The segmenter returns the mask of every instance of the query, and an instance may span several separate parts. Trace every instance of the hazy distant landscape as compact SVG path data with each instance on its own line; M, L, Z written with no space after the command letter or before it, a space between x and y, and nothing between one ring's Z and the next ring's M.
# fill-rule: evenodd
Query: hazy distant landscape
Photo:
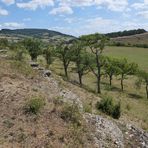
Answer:
M29 93L21 91L22 95L28 96L25 105L23 102L23 97L11 107L10 111L19 106L23 105L26 113L24 113L18 118L27 118L25 114L30 114L37 116L35 118L39 116L44 112L46 113L45 107L52 112L54 109L53 121L55 117L57 120L52 123L49 121L45 122L52 127L54 123L57 127L57 128L66 129L66 137L70 135L74 132L76 134L78 129L84 137L84 132L81 128L86 127L88 136L90 134L89 130L93 131L93 129L84 126L85 122L82 118L82 114L90 114L90 123L92 119L91 115L107 117L110 120L115 120L123 123L118 128L130 123L135 125L146 131L148 130L148 109L147 90L145 86L147 87L147 70L148 63L147 32L143 31L141 33L135 34L139 30L126 31L126 33L133 32L133 34L120 37L123 32L116 32L108 35L98 34L85 35L78 38L57 32L41 29L25 29L13 30L5 29L0 31L0 62L1 95L0 94L2 100L4 94L5 101L1 100L2 112L5 113L6 109L4 103L6 100L7 102L5 89L10 95L13 92L9 88L9 83L12 83L13 91L18 92L17 85L22 84L21 89L26 90L27 82L31 77L32 89L29 85L30 92ZM94 145L94 141L92 140L88 143L87 136L78 141L64 144L72 146L76 143L78 147L81 147L81 141L85 140L85 143L88 147ZM2 119L3 123L6 127L11 129L11 125L15 130L17 126L21 124L9 119ZM65 98L67 103L69 102L69 97L75 101L71 104L65 104L65 100L62 104L58 102ZM67 90L66 92L67 96L64 97L59 94L63 91L58 91L63 88ZM124 139L125 145L128 146L135 145L136 140L129 144L127 139ZM104 145L113 145L112 139L109 143L104 139ZM60 143L56 140L51 140L54 142L52 146L54 147ZM83 105L83 113L76 109L76 108ZM63 124L62 122L66 122L66 127L63 127L56 124L58 123ZM97 52L99 52L98 56L99 64L95 63ZM20 143L26 143L22 136L21 142L15 142L15 144ZM49 99L54 103L48 103L48 95L53 97ZM74 96L74 94L76 94L82 99L78 100ZM68 141L77 137L77 135L73 135ZM12 98L17 100L18 96L15 94ZM67 133L69 129L69 122L71 128L70 133ZM26 123L26 129L30 128L29 127L28 123ZM74 93L72 97L68 95L70 93ZM60 116L56 117L56 113L60 113ZM45 120L46 116L43 115L42 120ZM31 137L31 140L38 140L35 138ZM58 130L58 134L65 134L59 131ZM28 136L25 133L21 132L24 136ZM55 85L58 80L59 86ZM110 38L109 35L117 37ZM109 132L102 129L104 133ZM46 77L50 78L45 82ZM29 61L34 62L29 65ZM126 131L130 130L124 127ZM19 79L23 76L23 80ZM61 117L63 121L59 121ZM103 124L107 124L106 120ZM40 128L40 132L44 132ZM70 87L69 91L66 89ZM38 83L35 83L37 79ZM35 141L32 146L36 143ZM38 87L41 83L42 85ZM39 124L44 124L40 122ZM110 134L112 135L112 130Z
M123 0L121 1L113 0L28 0L0 0L0 148L148 148L148 10L148 0Z

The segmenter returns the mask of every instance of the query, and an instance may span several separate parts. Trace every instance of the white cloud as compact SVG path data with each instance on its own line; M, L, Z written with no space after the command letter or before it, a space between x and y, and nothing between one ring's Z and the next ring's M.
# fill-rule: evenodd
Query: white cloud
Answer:
M78 6L82 7L83 6L89 6L94 5L94 0L58 0L60 1L60 5L68 5L73 7Z
M120 0L122 1L116 0L41 0L31 0L27 2L18 2L16 5L20 8L28 9L32 10L36 10L39 7L44 8L42 7L49 6L53 6L55 2L56 4L57 2L58 7L53 9L50 13L55 15L56 14L64 13L67 14L72 14L73 12L72 8L75 7L81 7L81 8L89 6L97 6L95 7L100 8L107 7L109 10L114 11L122 11L126 9L128 5L128 0ZM11 0L2 0L5 1L13 1Z
M50 14L54 15L61 14L59 15L64 14L72 14L73 13L73 9L72 11L71 7L64 5L66 6L61 6L57 8L55 8L49 12L51 13Z
M95 18L86 19L88 20L83 19L79 19L79 21L73 21L73 24L71 25L67 24L67 26L56 26L49 28L51 29L62 32L62 33L71 34L75 36L78 36L86 34L97 33L95 32L101 33L105 33L118 31L129 30L134 29L143 28L147 30L148 30L148 23L142 23L137 20L124 21L121 23L120 21L111 19L106 19L99 17L93 17Z
M26 21L31 21L31 18L24 18L23 21L28 22Z
M7 5L10 5L15 3L15 0L0 0Z
M13 29L24 28L26 26L22 23L12 22L7 22L2 24L1 23L1 28L6 28Z
M104 19L100 17L96 17L94 18L88 19L84 22L83 23L81 28L79 28L79 33L82 34L89 34L98 32L101 33L106 33L112 31L116 30L115 29L115 26L117 26L118 22L115 21L110 19Z
M148 4L146 3L134 3L132 6L133 8L137 10L144 9L148 9Z
M136 10L138 10L137 15L141 16L146 19L148 19L148 0L144 0L144 1L140 3L135 3L131 5L133 6L130 6Z
M148 4L148 0L144 0L144 3L147 4Z
M0 8L0 16L3 15L1 16L5 16L9 14L7 10Z
M109 9L115 11L122 11L126 9L124 8L126 8L128 4L127 0L121 0L123 1L115 0L113 1L111 1L108 6Z
M80 7L91 6L93 5L99 7L104 6L113 11L123 11L128 5L128 0L121 0L123 1L115 0L59 0L60 4L58 5L66 5L72 7Z
M72 18L66 18L63 20L70 24L74 22L75 20Z
M136 14L145 18L148 19L148 11L141 11Z
M35 10L40 7L41 8L43 8L47 6L53 6L54 5L54 1L52 0L41 0L43 1L39 0L32 0L28 2L17 3L17 5L16 3L17 7L26 9Z

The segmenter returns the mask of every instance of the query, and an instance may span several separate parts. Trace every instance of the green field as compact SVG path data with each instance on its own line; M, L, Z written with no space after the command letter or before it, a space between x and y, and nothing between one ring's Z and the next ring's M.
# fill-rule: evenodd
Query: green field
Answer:
M105 55L117 58L127 58L129 62L134 62L138 64L140 68L141 68L148 71L148 48L144 48L128 47L116 47L112 46L110 47L106 47L106 49L104 49L104 55Z

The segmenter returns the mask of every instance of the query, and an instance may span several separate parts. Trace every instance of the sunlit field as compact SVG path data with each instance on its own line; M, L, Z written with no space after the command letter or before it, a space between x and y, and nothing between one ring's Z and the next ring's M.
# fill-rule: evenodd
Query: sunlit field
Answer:
M102 95L111 96L114 100L115 101L121 101L122 111L122 117L124 121L125 117L127 119L134 121L140 126L145 129L148 129L148 110L147 108L148 102L146 98L145 87L143 85L141 89L137 89L135 85L135 83L137 79L136 77L131 76L124 80L124 92L121 91L120 86L120 77L114 77L112 86L110 89L108 78L104 77L102 77L101 87L102 89ZM134 62L138 64L141 69L143 69L147 70L148 62L147 58L148 56L148 50L143 48L138 48L132 47L134 48L126 47L107 47L104 51L104 55L115 57L120 59L121 58L127 58L129 62ZM90 71L90 73L84 76L83 79L83 83L85 88L92 92L96 92L96 79L92 73ZM61 61L57 60L56 59L52 65L51 64L51 69L57 73L59 75L64 75L64 72ZM69 75L71 80L76 83L78 82L78 78L77 74L73 70L74 65L72 63L69 67Z
M148 71L148 48L144 48L130 47L116 47L112 46L110 47L106 47L106 49L104 49L104 55L105 55L117 58L127 58L129 62L134 62L138 64L140 68L144 69L144 70Z

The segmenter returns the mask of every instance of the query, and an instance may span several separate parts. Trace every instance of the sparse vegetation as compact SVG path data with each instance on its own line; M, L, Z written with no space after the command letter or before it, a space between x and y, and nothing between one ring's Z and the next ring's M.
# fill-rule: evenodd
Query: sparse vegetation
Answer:
M53 55L54 47L52 46L47 46L49 47L45 47L45 49L43 51L44 56L46 60L47 67L51 65L53 61Z
M42 52L41 47L41 41L37 39L29 38L27 38L23 40L22 43L27 51L28 51L30 55L32 60L35 61L37 60L38 54L39 56Z
M124 89L124 85L123 84L124 78L125 80L127 75L132 75L136 74L138 67L138 65L134 63L128 63L126 59L121 59L123 60L120 60L115 64L118 68L120 76L121 76L120 81L121 79L121 89L123 92Z
M98 101L96 105L97 109L98 109L107 114L111 116L116 119L120 118L121 112L120 101L118 104L114 104L112 98L108 97L103 98L99 103Z
M13 70L14 71L18 74L19 73L29 77L31 77L35 76L35 72L33 70L30 65L27 65L29 64L24 61L20 61L14 60L10 62L10 65Z
M73 52L69 46L68 44L62 42L62 43L59 44L56 48L54 52L56 57L57 57L63 62L63 66L66 78L68 79L68 67L72 59L72 57L73 53L71 52Z
M144 91L146 87L146 94L147 92L147 71L141 70L137 73L138 65L134 63L131 58L126 60L123 52L121 57L117 55L117 57L108 56L104 51L104 49L108 50L108 48L112 50L113 47L105 47L109 39L99 34L89 35L80 37L75 40L64 42L60 42L56 45L41 44L40 40L33 39L26 39L29 43L19 42L9 44L10 50L8 51L9 55L6 63L3 62L2 67L8 67L4 65L7 64L12 68L11 74L12 72L11 78L16 80L16 86L17 90L21 90L22 94L20 95L33 96L25 104L23 99L17 100L19 93L12 95L12 101L15 102L16 100L22 102L18 106L21 104L24 108L25 114L20 114L26 119L22 121L32 124L30 121L36 121L37 127L41 128L41 134L45 140L49 138L52 142L54 138L61 144L71 147L85 147L86 143L88 143L88 138L92 139L92 135L86 135L89 133L88 129L92 130L93 127L88 127L84 124L88 125L87 116L92 120L98 121L94 117L100 116L101 112L114 118L120 120L116 120L117 124L120 121L121 111L122 109L122 120L139 121L138 125L147 130L147 125L148 121L147 114L147 101L144 96ZM39 64L44 67L49 68L49 66L63 75L64 72L69 81L77 84L78 81L81 88L72 85L59 79L60 86L64 84L64 89L67 88L73 91L81 97L82 93L83 97L79 99L83 109L82 113L78 104L74 102L71 104L65 102L67 93L62 95L60 94L61 88L57 92L57 87L54 87L53 78L48 80L53 86L45 82L43 77L38 76L34 78L34 74L38 70L33 70L28 63L30 56L33 61L38 60ZM11 129L16 127L15 120L18 117L6 120L3 120L3 124L4 128ZM25 129L17 134L16 139L18 143L24 143L28 134ZM31 136L37 139L38 135L37 129L31 132ZM21 88L25 84L24 79L27 79L27 83L34 84L31 88L31 90L27 84L22 90ZM90 90L94 93L99 92L103 95L94 94L90 94L82 89L82 88ZM45 98L40 97L40 93L46 93L49 89L51 92L51 99L49 93L45 94ZM134 82L138 77L137 85L139 88L138 92L135 88ZM4 71L4 76L6 80L8 76L5 75L6 71ZM44 68L39 68L39 70L44 71ZM99 100L98 95L102 98L100 102ZM47 99L45 109L44 107L46 98ZM9 88L13 84L10 81ZM50 143L51 147L56 143ZM17 80L22 81L17 84ZM124 82L124 92L123 89L123 80ZM111 138L107 141L111 142ZM45 125L46 130L43 129ZM60 93L59 97L56 96ZM122 47L118 47L119 50ZM121 86L119 85L121 80ZM97 90L95 89L97 84ZM27 114L31 115L33 116L28 116ZM113 119L109 118L107 119L111 120ZM62 68L63 65L64 71Z
M86 51L84 48L83 50L84 46L83 42L79 40L79 41L77 40L73 45L73 47L72 47L74 51L74 52L72 56L72 60L75 64L76 65L76 69L75 67L77 74L78 72L79 82L80 86L81 86L83 85L82 78L85 74L86 75L89 71L89 58L90 60L89 56L91 56Z
M82 116L80 112L77 104L73 103L72 105L66 104L65 104L61 113L61 118L64 120L68 122L70 122L77 125L78 126L82 125L81 124Z
M0 41L0 49L4 49L8 47L9 44L7 39L5 38L1 38Z
M138 80L136 84L138 86L136 87L141 87L141 84L144 83L145 85L146 95L148 100L148 73L146 71L140 70L139 70L137 75L138 75L139 80Z
M43 107L45 104L44 99L42 98L37 97L33 97L26 103L25 108L25 112L28 113L35 114L39 113L39 112Z
M89 47L91 51L92 55L90 55L94 58L90 58L90 61L89 66L94 75L97 79L97 92L100 93L101 93L101 89L100 85L101 81L101 68L103 65L101 61L101 56L104 49L106 43L108 39L108 38L105 37L105 36L98 34L93 34L89 35L83 36L79 39L82 40L84 43L85 41L85 46Z

